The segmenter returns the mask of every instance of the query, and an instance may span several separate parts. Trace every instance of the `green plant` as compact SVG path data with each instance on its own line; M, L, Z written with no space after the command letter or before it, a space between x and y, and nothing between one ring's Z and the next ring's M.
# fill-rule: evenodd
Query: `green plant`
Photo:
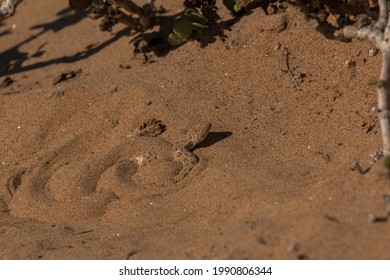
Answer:
M207 24L208 20L207 18L194 8L186 8L183 13L176 21L172 32L168 37L168 42L171 46L176 47L181 45L192 37L193 38L200 37L203 33L204 30L208 28Z
M238 2L235 0L223 0L223 3L226 7L228 9L234 14L238 14L242 9L242 5Z

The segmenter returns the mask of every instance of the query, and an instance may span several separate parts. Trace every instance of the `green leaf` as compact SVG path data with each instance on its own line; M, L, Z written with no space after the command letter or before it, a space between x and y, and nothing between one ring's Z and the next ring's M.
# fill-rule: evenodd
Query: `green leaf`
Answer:
M183 13L176 21L174 25L173 31L168 37L168 43L172 46L176 47L182 45L185 41L190 39L191 37L198 36L202 36L203 30L209 28L206 24L208 21L207 17L206 17L195 9L191 8L186 8Z
M384 161L383 162L385 167L390 170L390 156L388 155L384 157Z
M206 25L201 24L196 22L192 22L192 25L197 28L203 29L207 29L210 28Z
M234 10L234 6L237 4L235 0L223 0L223 4L227 7L226 8L233 12Z
M178 47L186 42L184 41L180 38L174 33L170 33L167 40L169 44L173 47Z
M377 86L377 87L381 88L386 86L387 85L387 81L383 80L371 79L369 81L369 85Z
M186 10L184 13L184 15L191 17L194 21L201 23L207 23L208 21L207 17L206 17L202 14L193 9L186 9ZM189 11L187 11L187 10L191 10Z
M237 13L241 12L242 8L242 6L238 4L236 4L235 6L234 4L233 11L233 12Z
M193 22L191 18L187 16L183 16L179 18L178 18L175 24L173 32L180 38L183 39L188 39L190 38L193 31L194 31L194 27L192 25Z

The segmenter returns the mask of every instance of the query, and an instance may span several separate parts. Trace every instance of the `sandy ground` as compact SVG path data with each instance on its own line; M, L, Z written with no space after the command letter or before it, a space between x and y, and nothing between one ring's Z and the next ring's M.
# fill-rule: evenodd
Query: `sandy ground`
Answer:
M99 23L69 9L66 1L37 0L23 2L14 16L2 22L0 29L0 82L9 76L14 82L0 90L0 259L11 259L390 259L390 222L369 222L369 215L384 215L387 207L386 197L390 194L388 174L381 163L372 163L369 154L382 148L379 124L371 110L376 102L375 88L368 83L370 79L378 77L381 60L380 55L369 57L370 44L365 42L344 43L328 40L315 31L315 23L305 21L300 13L291 7L283 14L267 15L260 8L234 22L224 8L220 10L221 23L210 31L200 42L194 41L163 54L134 54L134 37L122 26L116 25L112 33L99 31ZM165 184L183 168L171 153L173 143L181 140L188 129L201 122L210 122L213 126L206 139L193 150L201 160L184 179L173 185ZM158 137L127 137L134 128L151 118L162 120L166 130ZM168 10L163 26L173 25L172 16L182 10L181 1L166 0L162 3ZM150 153L160 156L139 169L131 157ZM365 176L351 170L348 154L359 161L363 168L372 167ZM288 62L293 74L303 80L297 86L285 70L286 47L289 53ZM74 70L75 78L52 85L58 75Z

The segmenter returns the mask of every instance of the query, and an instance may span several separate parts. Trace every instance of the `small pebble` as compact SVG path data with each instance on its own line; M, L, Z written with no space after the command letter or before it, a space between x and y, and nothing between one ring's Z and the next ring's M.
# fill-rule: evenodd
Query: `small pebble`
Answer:
M369 56L371 56L372 57L377 55L379 51L379 49L378 49L374 47L375 48L371 48L369 51Z

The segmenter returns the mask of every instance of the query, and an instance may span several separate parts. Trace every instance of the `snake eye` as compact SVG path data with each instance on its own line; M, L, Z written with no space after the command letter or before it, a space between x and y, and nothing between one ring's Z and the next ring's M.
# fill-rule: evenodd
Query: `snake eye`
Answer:
M69 3L70 7L76 10L83 10L87 8L92 4L93 0L69 0Z

